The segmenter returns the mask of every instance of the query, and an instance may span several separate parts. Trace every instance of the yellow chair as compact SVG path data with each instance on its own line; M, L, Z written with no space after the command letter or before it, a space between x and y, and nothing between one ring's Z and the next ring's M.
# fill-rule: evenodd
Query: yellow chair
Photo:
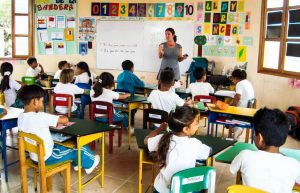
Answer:
M37 171L40 176L40 193L46 193L48 188L50 192L52 188L52 175L57 173L62 172L65 182L65 192L70 193L70 168L71 166L70 161L67 161L59 163L46 166L44 160L45 152L44 143L42 139L35 135L19 131L19 147L20 169L20 174L22 190L22 193L28 193L27 176L27 168L33 168L34 174L34 187L37 191ZM38 164L35 163L29 158L26 159L26 151L28 152L37 154L38 158Z
M247 186L243 185L231 185L233 186L229 186L227 189L227 193L267 193L267 192L262 190Z

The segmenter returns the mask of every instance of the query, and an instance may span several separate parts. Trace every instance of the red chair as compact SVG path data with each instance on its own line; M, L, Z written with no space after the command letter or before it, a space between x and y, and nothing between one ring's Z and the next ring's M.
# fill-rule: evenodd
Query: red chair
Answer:
M217 100L215 96L198 95L197 95L195 96L194 97L194 101L204 102L203 103L205 107L206 107L208 103L215 103ZM208 112L206 111L201 111L201 117L203 117L205 122L204 128L205 127L207 126ZM211 130L212 136L213 134L213 127L212 125Z
M90 104L90 119L94 121L98 121L103 122L100 120L95 119L98 118L107 118L107 120L102 121L104 122L108 122L108 124L113 125L117 125L120 127L116 127L114 128L118 129L118 147L120 147L122 143L122 130L123 128L122 121L117 122L113 122L113 120L114 108L112 103L100 101L95 101ZM111 129L109 132L109 153L113 153L113 143L114 129Z
M68 110L66 114L62 114L64 115L68 115L66 116L71 117L72 113L73 97L71 95L67 94L52 94L50 98L50 112L54 114L58 114L62 115L61 113L55 112L55 107L58 106L63 106L68 108Z

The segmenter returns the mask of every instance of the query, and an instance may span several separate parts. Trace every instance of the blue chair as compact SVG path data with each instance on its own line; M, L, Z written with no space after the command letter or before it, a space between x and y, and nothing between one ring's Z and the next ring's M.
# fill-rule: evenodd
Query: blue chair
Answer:
M84 119L85 106L90 104L91 102L91 100L90 95L83 94L81 95L77 95L74 97L79 96L80 96L80 101L79 103L81 107L80 109L79 116L82 119ZM87 90L91 90L91 85L84 83L77 83L76 85L80 88ZM75 102L76 104L76 101Z
M189 77L190 79L190 83L192 83L196 81L194 76L193 74L193 70L194 72L195 68L201 67L207 70L208 66L208 60L206 58L202 58L198 57L200 58L193 58L194 61L191 63L189 68L187 72L186 71L187 77L187 81Z

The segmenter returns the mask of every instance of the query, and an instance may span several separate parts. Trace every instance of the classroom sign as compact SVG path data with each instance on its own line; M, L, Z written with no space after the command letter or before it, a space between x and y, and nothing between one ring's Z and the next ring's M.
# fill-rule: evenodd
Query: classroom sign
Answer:
M198 0L197 4L195 29L196 35L206 35L207 37L208 44L203 47L202 54L205 56L213 56L232 57L236 57L238 62L242 62L246 61L247 51L247 47L252 45L252 37L242 37L246 30L250 29L251 14L249 11L245 11L245 4L244 0L238 0L234 1L228 0Z
M76 12L77 7L76 0L36 0L35 6L36 18L36 26L37 42L38 50L39 54L44 55L72 54L77 53L76 46L76 17Z
M132 3L95 3L95 2L91 4L91 15L94 16L110 17L111 18L119 17L131 19L129 18L142 18L144 19L157 18L164 19L162 18L189 19L193 19L195 11L194 4L192 3L179 3L181 2L175 3Z

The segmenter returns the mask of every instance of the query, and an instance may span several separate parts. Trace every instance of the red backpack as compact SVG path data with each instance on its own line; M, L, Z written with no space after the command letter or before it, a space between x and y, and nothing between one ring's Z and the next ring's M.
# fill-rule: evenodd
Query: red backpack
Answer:
M295 138L300 140L300 106L290 106L286 112L286 114L288 118L290 125L290 134Z

